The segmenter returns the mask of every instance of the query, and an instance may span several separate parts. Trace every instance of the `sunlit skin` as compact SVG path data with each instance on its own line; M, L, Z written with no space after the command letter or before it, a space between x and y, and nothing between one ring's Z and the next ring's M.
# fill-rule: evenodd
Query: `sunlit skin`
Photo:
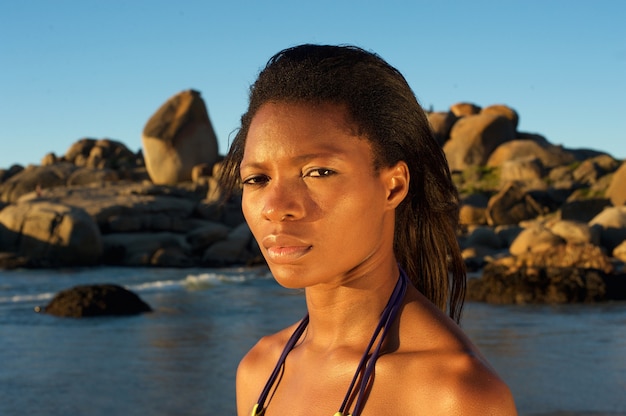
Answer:
M360 359L398 278L399 271L393 251L395 209L406 196L410 175L405 162L375 170L372 150L366 137L357 136L344 107L334 104L317 105L271 102L263 105L254 116L248 132L240 173L243 184L242 208L246 219L276 280L287 288L304 288L310 323L300 342L287 357L283 375L267 406L265 416L281 415L332 416L337 411ZM411 286L406 295L399 319L385 342L384 355L378 360L373 386L362 416L397 415L516 415L510 393L455 324ZM259 341L240 363L237 376L237 407L239 416L248 416L294 327L293 326Z

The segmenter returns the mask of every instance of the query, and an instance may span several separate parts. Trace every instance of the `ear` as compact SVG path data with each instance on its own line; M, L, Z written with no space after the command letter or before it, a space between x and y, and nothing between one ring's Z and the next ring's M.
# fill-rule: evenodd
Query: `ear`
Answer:
M384 177L384 183L386 184L387 196L387 204L389 208L394 209L402 202L408 193L410 180L410 173L407 165L404 161L400 161L395 165L389 168L385 168L382 174Z

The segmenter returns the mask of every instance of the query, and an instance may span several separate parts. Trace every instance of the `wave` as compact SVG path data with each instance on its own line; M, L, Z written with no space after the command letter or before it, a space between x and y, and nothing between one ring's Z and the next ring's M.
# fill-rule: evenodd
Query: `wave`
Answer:
M36 301L47 300L52 299L56 293L49 292L51 293L27 294L19 294L10 296L0 297L0 303L9 303L30 302Z
M164 275L158 280L148 280L155 275L151 273L141 277L139 282L115 282L133 292L152 292L186 290L193 291L206 290L219 285L230 284L244 284L251 281L273 279L267 268L255 268L243 267L240 268L217 269L205 272L195 272L181 275L180 269L164 271ZM61 287L58 290L46 287L41 293L19 293L28 291L24 284L18 287L0 288L0 292L7 289L17 293L0 296L0 304L47 301L53 298L56 294L73 286L85 284L110 283L110 279L98 279L97 283L91 279L78 279L74 285ZM123 280L130 278L126 276Z

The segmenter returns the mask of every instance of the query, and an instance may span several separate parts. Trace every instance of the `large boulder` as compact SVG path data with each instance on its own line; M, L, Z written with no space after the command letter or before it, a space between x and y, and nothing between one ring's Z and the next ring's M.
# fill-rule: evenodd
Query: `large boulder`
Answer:
M191 180L191 173L194 166L200 164L206 164L213 165L218 159L218 148L217 139L204 102L199 92L192 90L186 90L172 97L158 109L156 113L149 119L143 131L142 140L145 163L150 177L155 184L167 184L171 185L181 182Z
M429 123L438 142L442 146L448 140L451 129L455 122L456 122L457 118L451 111L446 112L431 112L427 114Z
M49 303L43 310L45 313L61 317L72 317L76 318L85 317L108 316L120 316L135 315L152 311L152 308L134 293L118 285L110 284L100 284L96 285L81 285L59 292Z
M516 131L519 123L519 116L517 112L512 108L506 105L502 104L495 104L483 108L480 112L482 114L492 114L502 116L510 120L513 126Z
M606 192L606 197L610 199L613 205L617 206L626 205L626 162L622 162L619 168L615 171L610 184Z
M451 170L462 170L469 166L478 165L484 165L493 151L501 144L515 139L515 130L511 121L502 116L491 114L477 114L460 118L453 126L450 133L450 139L445 143L443 148Z
M99 264L103 251L102 239L99 228L92 218L82 209L66 205L44 201L31 201L7 206L0 213L0 228L2 228L3 244L5 249L19 253L29 258L35 258L44 266L87 265Z

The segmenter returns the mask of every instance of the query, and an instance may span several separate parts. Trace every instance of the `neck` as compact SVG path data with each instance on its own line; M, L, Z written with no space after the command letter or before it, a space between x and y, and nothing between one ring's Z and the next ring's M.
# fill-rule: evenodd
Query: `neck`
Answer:
M396 285L399 275L398 266L394 263L387 266L356 275L346 275L340 284L333 285L327 284L306 288L306 299L309 316L309 324L306 338L310 345L322 349L331 349L347 346L360 348L368 343L386 305Z

